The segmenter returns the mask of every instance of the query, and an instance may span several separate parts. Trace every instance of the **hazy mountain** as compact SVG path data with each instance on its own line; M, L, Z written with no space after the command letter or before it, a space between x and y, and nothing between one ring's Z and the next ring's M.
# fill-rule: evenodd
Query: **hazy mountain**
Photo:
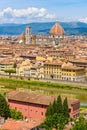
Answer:
M49 32L51 28L55 23L53 22L47 22L45 23L37 23L21 24L16 24L12 23L0 24L0 35L18 35L22 33L22 32L25 33L25 29L27 25L31 26L32 35L33 34L38 34L45 35L49 34ZM86 23L78 22L60 22L60 25L64 28L66 36L67 35L87 35L87 25Z

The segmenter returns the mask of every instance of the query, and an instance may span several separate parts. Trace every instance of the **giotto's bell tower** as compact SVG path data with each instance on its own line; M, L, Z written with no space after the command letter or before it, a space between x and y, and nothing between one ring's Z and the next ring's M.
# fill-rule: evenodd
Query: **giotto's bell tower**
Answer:
M31 44L32 40L31 42L31 27L30 26L26 26L26 44Z

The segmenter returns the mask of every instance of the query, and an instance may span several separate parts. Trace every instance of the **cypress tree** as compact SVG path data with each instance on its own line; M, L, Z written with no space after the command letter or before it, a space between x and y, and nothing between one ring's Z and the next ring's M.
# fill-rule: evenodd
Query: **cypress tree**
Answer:
M62 114L63 112L62 100L60 94L57 99L57 112L58 114Z
M56 113L57 113L57 102L54 98L54 101L52 105L53 109L53 114Z
M41 128L45 128L47 130L52 130L54 128L59 130L63 130L65 125L68 121L69 116L69 112L68 109L69 111L68 106L67 99L66 97L63 103L63 104L62 106L62 101L61 96L58 96L56 101L55 98L53 102L53 103L48 106L46 113L46 119L44 123L42 123Z
M67 118L69 118L69 110L68 105L67 96L64 100L63 105L63 115Z
M46 112L46 117L49 116L53 115L53 106L50 102L50 104L47 109Z

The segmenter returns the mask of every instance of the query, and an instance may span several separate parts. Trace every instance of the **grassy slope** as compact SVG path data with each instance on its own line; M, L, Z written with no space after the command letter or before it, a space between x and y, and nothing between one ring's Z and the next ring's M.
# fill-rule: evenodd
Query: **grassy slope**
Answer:
M38 92L43 93L54 95L60 95L58 94L65 96L73 98L77 98L81 100L82 101L87 101L87 88L85 87L81 87L77 86L69 85L54 83L45 82L37 81L21 80L12 79L0 78L0 88L1 92L4 92L10 89L19 89L25 91L34 91Z

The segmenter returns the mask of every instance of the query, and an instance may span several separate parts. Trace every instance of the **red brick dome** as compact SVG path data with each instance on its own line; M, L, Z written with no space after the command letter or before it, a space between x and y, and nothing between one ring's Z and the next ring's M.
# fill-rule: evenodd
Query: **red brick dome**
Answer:
M20 33L19 39L22 40L20 39L25 39L25 36L23 32L21 35Z
M51 28L50 33L52 35L64 35L64 29L60 26L58 22L56 22L54 26Z

